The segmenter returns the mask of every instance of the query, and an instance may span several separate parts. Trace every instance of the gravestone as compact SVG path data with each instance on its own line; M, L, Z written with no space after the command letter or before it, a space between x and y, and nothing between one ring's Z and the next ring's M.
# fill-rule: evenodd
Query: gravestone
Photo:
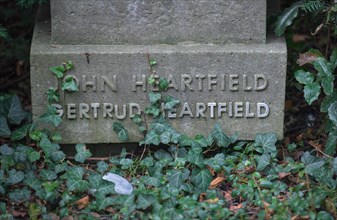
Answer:
M121 0L117 1L105 0L51 0L50 6L40 10L35 29L31 52L32 113L36 117L45 111L47 100L45 93L50 87L57 87L59 83L49 68L71 59L75 68L67 73L75 79L79 86L79 92L62 94L58 109L63 112L63 121L59 129L63 138L61 143L116 143L120 142L112 127L113 122L119 121L129 130L130 142L140 141L142 137L131 118L135 114L143 110L149 104L148 93L157 89L148 83L148 79L151 75L149 68L149 57L156 60L156 74L167 78L169 82L168 94L182 101L176 108L164 113L174 128L188 135L206 134L211 131L215 123L219 122L227 134L239 133L239 139L251 140L255 138L256 133L275 132L280 140L283 136L283 129L286 65L286 46L282 39L266 37L266 0L216 0L212 1L194 0Z

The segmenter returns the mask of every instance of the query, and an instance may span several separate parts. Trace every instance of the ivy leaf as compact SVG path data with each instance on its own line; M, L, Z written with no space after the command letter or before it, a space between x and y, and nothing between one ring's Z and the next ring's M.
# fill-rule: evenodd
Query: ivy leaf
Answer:
M58 79L63 78L65 71L66 71L64 66L62 65L58 66L51 67L49 70L58 78Z
M125 129L122 123L118 122L114 122L113 125L113 130L117 133L120 140L123 141L127 141L129 138L129 134L127 130L128 129Z
M203 168L204 166L204 159L202 153L198 151L196 151L192 149L190 150L189 151L187 156L187 160L191 163L197 165L199 168Z
M10 200L15 202L28 201L30 200L31 192L27 187L22 188L24 189L17 189L12 192L9 193L9 198Z
M30 162L34 162L40 159L40 153L34 150L34 149L30 149L27 151L28 159Z
M328 109L328 115L330 120L334 122L332 123L336 124L334 125L337 126L337 101L333 103L332 103Z
M109 163L108 165L107 163L103 161L99 161L97 164L97 171L101 173L102 174L106 172L109 167Z
M11 138L12 141L17 141L23 139L27 134L30 129L31 129L32 125L33 124L28 124L26 125L25 125L17 129L12 133Z
M40 172L39 176L43 179L45 180L52 181L50 180L54 180L58 177L57 176L55 172L50 170L42 169Z
M295 72L294 75L297 81L302 84L309 84L314 82L314 75L312 73L301 70L299 70Z
M11 132L8 126L6 118L2 116L0 116L0 136L6 137L11 135Z
M62 84L62 90L65 90L71 92L77 91L79 90L74 78L72 76L68 76Z
M175 187L179 189L181 188L185 180L187 180L189 176L190 172L188 169L185 169L184 172L177 170L172 170L168 173L170 173L168 177L169 183L169 185Z
M261 156L260 156L258 160L257 171L261 171L265 169L270 163L271 158L269 154L267 153L265 153Z
M208 188L212 180L212 176L209 170L207 169L201 169L203 170L197 169L193 169L191 176L191 181L197 189L198 189L203 192L205 192Z
M86 159L92 156L92 153L87 149L85 144L76 144L75 149L76 147L76 151L75 158L74 156L75 161L82 163L84 163Z
M298 4L294 4L285 10L283 12L278 18L276 22L275 28L275 32L276 36L280 36L283 35L287 27L291 25L294 19L297 17L299 9L299 5Z
M22 180L23 182L24 177L24 173L21 171L16 171L15 169L11 169L13 170L8 171L8 182L13 185L21 182Z
M148 208L153 204L157 202L157 201L154 195L150 194L140 194L138 197L136 204L137 202L137 208L140 209L144 210Z
M332 131L331 133L330 131L327 141L327 143L326 143L324 152L329 155L332 156L336 154L337 140L337 131Z
M103 195L101 196L97 196L96 199L98 205L98 209L101 210L105 210L106 208L107 207L115 203L115 198L111 197L106 197Z
M206 138L202 135L196 135L194 139L194 141L198 143L200 146L200 147L204 148L208 147L208 142Z
M255 143L257 146L261 146L264 150L265 153L273 153L277 152L276 146L275 145L277 141L277 137L275 133L267 133L263 134L257 134L256 138L255 139Z
M162 77L161 76L159 80L159 84L158 86L160 91L164 91L168 88L169 84L166 78Z
M151 92L149 94L149 99L151 104L154 104L161 99L161 93Z
M164 101L165 105L164 103L164 109L166 110L170 110L177 106L180 102L181 101L174 98L171 96L165 96Z
M169 144L171 140L171 133L168 131L163 132L160 136L160 139L161 143L165 144Z
M51 87L52 88L49 88L47 92L48 102L50 104L54 102L55 100L55 102L59 102L59 94L55 88Z
M10 148L7 144L3 144L5 145L0 146L0 154L2 155L9 156L14 154L14 150L11 146Z
M219 172L221 170L221 166L225 165L225 155L223 153L219 153L217 154L213 157L209 158L204 161L204 165L205 164L211 167L216 171Z
M313 101L317 100L320 93L320 89L321 89L320 85L316 82L315 82L313 83L312 83L305 85L304 90L304 95L305 99L309 105L311 105Z
M223 131L221 127L220 123L216 123L211 133L211 135L216 142L217 145L221 147L226 148L230 145L229 144L233 143L237 140L234 138L229 138Z
M57 115L55 107L53 107L49 105L47 108L47 112L40 116L39 119L42 122L46 123L50 123L55 127L57 127L62 121L62 119Z
M322 160L320 161L319 161L306 165L305 170L309 175L314 175L314 172L321 168L322 168L325 163L326 162Z
M134 161L128 158L124 158L120 160L119 164L123 166L120 168L124 169L124 170L129 168L133 165Z
M25 117L26 119L27 113L22 109L20 100L17 95L13 95L11 99L9 111L7 116L9 120L10 123L15 124L20 124Z
M145 185L149 186L160 187L161 185L160 180L158 178L147 176L142 176L141 179L144 183Z
M149 106L151 107L146 107L144 113L145 111L145 114L149 115L153 115L155 117L159 116L160 112L160 108L159 108L155 106Z
M60 162L64 160L66 156L64 152L62 151L56 151L52 153L51 156L52 160L55 162Z
M156 146L160 144L160 137L154 130L150 130L146 135L144 140L144 144L151 144L156 145Z

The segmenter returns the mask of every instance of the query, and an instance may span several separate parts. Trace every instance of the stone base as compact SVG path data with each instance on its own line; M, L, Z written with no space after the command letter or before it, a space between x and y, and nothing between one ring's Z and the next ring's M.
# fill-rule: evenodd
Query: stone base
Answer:
M205 135L209 133L216 122L220 122L227 134L239 133L239 139L251 140L255 138L256 133L275 132L280 140L283 136L283 128L286 68L286 45L281 39L268 39L267 44L228 44L224 45L196 44L172 45L60 45L51 44L50 27L50 21L40 20L36 25L31 52L31 75L33 115L37 116L44 112L47 104L46 92L48 88L57 86L57 81L54 75L49 71L50 67L58 65L65 61L73 61L75 69L66 74L76 77L80 88L80 92L61 94L61 103L64 109L63 122L60 128L63 139L60 143L116 143L121 142L113 131L112 127L113 121L121 121L129 131L131 143L139 141L142 137L130 117L137 109L137 103L142 109L149 104L148 94L153 88L148 84L147 80L151 73L149 72L148 55L157 61L156 71L159 76L169 77L171 85L167 93L181 101L175 112L170 112L170 121L177 130L192 136L199 134Z

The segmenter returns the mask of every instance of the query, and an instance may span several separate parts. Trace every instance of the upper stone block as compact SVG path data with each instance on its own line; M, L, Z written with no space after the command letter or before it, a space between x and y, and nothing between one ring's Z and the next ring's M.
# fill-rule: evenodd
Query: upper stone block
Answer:
M152 0L51 0L52 42L59 44L98 44L117 45L124 44L143 45L158 44L199 43L212 43L216 44L235 43L265 43L266 37L266 0Z

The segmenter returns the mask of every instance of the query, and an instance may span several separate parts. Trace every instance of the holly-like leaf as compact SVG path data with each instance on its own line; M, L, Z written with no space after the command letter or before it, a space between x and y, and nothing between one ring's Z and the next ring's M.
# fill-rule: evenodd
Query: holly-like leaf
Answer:
M3 136L1 137L6 137L11 135L11 130L10 130L8 125L7 122L6 118L2 116L0 116L0 137Z
M203 170L197 169L193 169L191 176L191 180L195 187L201 191L201 192L205 192L208 188L212 180L212 176L209 170L207 169L201 169Z
M277 141L277 137L275 133L267 133L263 134L257 134L257 135L255 139L255 144L258 146L262 147L264 151L264 153L276 153L277 151L277 150L275 145Z
M62 65L58 66L51 67L49 70L58 78L58 79L63 78L64 74L66 70L64 66Z
M314 82L314 75L312 73L304 71L305 70L299 70L295 72L294 75L296 79L299 83L305 84L309 84Z
M75 161L82 163L84 163L86 159L92 156L92 154L89 149L87 149L85 144L76 144L75 149L76 147L76 151L75 158L74 156Z
M39 119L42 122L46 123L50 123L54 126L57 127L62 121L62 119L57 115L55 107L49 106L47 108L47 112L40 116Z
M337 101L333 103L332 103L329 108L328 110L328 114L329 118L335 125L336 127L337 125Z
M304 90L304 95L305 99L310 106L315 100L317 100L320 93L321 86L316 82L315 82L313 83L312 83L305 85Z
M333 75L329 75L331 76L324 77L322 80L322 83L321 84L323 88L324 93L327 95L331 95L333 93L334 85L334 81L335 79Z
M276 22L275 28L275 32L276 36L280 36L283 35L287 27L291 25L294 19L297 17L299 9L299 5L298 4L294 4L285 10L283 12L278 18Z
M127 141L129 138L129 134L127 130L128 129L125 129L122 123L118 122L114 122L113 125L113 130L117 133L120 140L123 141Z
M332 156L336 154L337 140L337 131L332 131L331 133L330 131L327 141L327 143L326 143L324 152L327 154Z
M321 57L317 58L313 63L315 68L318 72L318 77L321 78L327 77L332 75L332 72L331 68L325 58Z

